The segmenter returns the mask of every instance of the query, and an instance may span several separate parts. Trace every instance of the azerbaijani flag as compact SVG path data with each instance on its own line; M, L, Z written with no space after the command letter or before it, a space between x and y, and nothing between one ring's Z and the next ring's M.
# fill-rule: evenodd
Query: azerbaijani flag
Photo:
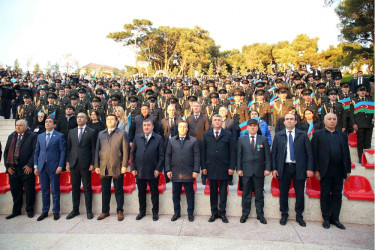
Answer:
M319 108L318 110L318 114L321 114L322 108Z
M49 117L51 118L55 118L55 110Z
M294 107L296 107L297 108L299 104L298 103L298 99L294 101L293 102Z
M274 103L278 100L280 99L275 97L277 96L275 96L271 99L270 104L270 110L271 114L273 111Z
M350 97L348 97L346 98L338 101L338 102L343 104L343 106L344 110L348 110L350 107L350 101L351 103Z
M278 89L277 86L275 86L269 89L268 90L269 94L270 93L275 90Z
M142 94L146 91L147 87L145 84L140 90L139 88L138 94Z
M308 132L307 133L310 141L311 141L313 137L314 129L313 122L311 122L309 128L308 127Z
M370 114L374 114L374 102L368 101L361 101L363 102L359 102L355 104L354 105L354 114L356 114L362 112Z
M129 113L128 117L128 121L129 127L130 129L131 123L131 113Z
M250 112L251 108L251 106L254 102L254 100L252 100L252 101L248 103L247 108L248 112Z
M233 103L235 103L234 96L233 96L226 98L230 101L231 105Z
M314 92L312 92L310 96L311 96L312 99L314 96Z

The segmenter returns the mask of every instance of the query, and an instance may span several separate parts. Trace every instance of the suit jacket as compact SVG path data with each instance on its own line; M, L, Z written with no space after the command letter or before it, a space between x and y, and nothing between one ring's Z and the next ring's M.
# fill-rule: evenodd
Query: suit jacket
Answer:
M315 170L320 172L321 177L323 177L327 174L329 166L330 161L329 160L329 141L328 143L329 138L325 135L326 129L324 129L314 132L312 142L311 140L313 150ZM349 149L348 142L348 136L343 132L337 130L336 132L338 133L342 144L336 146L340 146L343 158L342 174L341 178L347 178L347 173L351 173L351 162Z
M252 150L249 136L240 137L237 146L237 171L243 171L243 176L250 177L254 175L257 177L264 177L264 171L266 170L271 171L271 158L270 147L266 137L261 135L256 135L256 141L255 150Z
M204 135L202 143L202 152L201 156L202 160L202 169L207 169L207 174L209 179L214 180L228 180L228 169L235 170L236 150L236 146L231 133L225 129L221 129L220 135L216 141L216 139L212 129L209 129Z
M19 158L18 159L18 166L23 173L23 167L26 166L31 167L29 168L34 168L34 156L35 148L37 140L37 134L33 133L30 129L27 129L24 134L21 142ZM12 132L8 137L4 152L4 164L6 168L12 167L11 165L6 162L13 137L16 132Z
M207 131L209 128L209 124L208 117L205 115L201 113L200 114L196 122L194 114L193 112L187 119L188 127L188 131L189 135L194 137L198 140L200 141L203 140L203 133Z
M121 167L127 167L129 156L129 147L128 138L126 132L115 127L111 134L108 134L108 129L99 132L97 139L96 145L94 167L96 168L100 168L100 176L111 176L117 179L121 174ZM105 174L107 168L108 175Z
M172 127L170 127L169 122L169 117L162 119L161 123L163 131L163 135L165 144L167 145L170 136L173 137L177 135L178 133L178 123L183 120L175 115L174 120L174 126Z
M223 127L226 128L224 129L232 133L232 136L235 143L237 143L238 138L237 135L237 125L236 125L234 120L232 119L227 118L223 123Z
M184 140L183 145L181 145L179 135L169 138L169 142L167 148L165 160L165 172L169 172L172 171L172 181L177 182L193 182L192 173L194 172L199 173L200 169L200 153L199 144L196 138L191 136L187 135Z
M311 144L306 133L296 128L295 133L294 143L293 143L296 165L296 179L301 180L306 179L306 170L314 170L314 166L312 149ZM287 153L287 142L288 144L287 136L285 128L284 130L280 131L275 135L272 147L272 170L278 170L279 179L282 179L284 167L285 162Z
M160 129L159 125L156 121L155 122L156 118L154 115L150 114L145 118L144 118L142 114L141 115L137 115L131 123L131 125L129 129L129 141L132 142L136 134L143 133L143 121L146 119L149 119L153 121L154 125L154 129L153 131L158 134L160 133L159 129Z
M131 150L131 171L136 170L137 172L137 179L154 179L154 171L156 170L162 172L164 165L165 149L165 145L162 136L152 133L151 137L147 143L146 142L145 134L141 133L135 136Z
M75 128L69 131L67 142L67 161L72 169L74 168L77 162L79 168L86 168L88 169L90 165L94 165L95 148L96 138L95 134L95 130L90 128L86 126L83 132L83 135L80 142L78 139L78 135L79 131L78 127Z
M76 118L77 120L76 116L73 115L69 120L69 122L65 116L59 118L57 123L56 130L57 131L65 135L65 139L67 139L69 131L74 128L78 126L77 123Z
M65 168L66 150L66 141L64 135L60 133L55 130L52 135L49 142L46 148L46 132L38 135L37 141L35 149L34 164L38 169L41 172L47 159L46 165L49 171L55 172L58 167Z

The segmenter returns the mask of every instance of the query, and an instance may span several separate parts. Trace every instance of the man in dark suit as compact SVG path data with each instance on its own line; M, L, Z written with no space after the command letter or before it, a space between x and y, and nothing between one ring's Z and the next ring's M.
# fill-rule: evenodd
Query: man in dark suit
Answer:
M133 174L137 179L139 206L139 213L135 220L141 220L146 215L146 195L147 183L149 183L151 194L151 198L153 206L152 210L153 216L153 221L158 221L159 203L159 192L158 190L159 174L164 169L165 145L162 136L159 135L153 132L154 127L153 125L153 121L147 119L143 121L143 133L137 134L134 138L131 150L131 170Z
M34 162L34 173L40 177L40 181L42 194L42 202L43 204L42 213L37 220L40 221L44 219L48 216L48 212L50 208L50 187L52 191L54 220L58 220L60 217L59 213L60 211L60 174L65 165L66 151L66 141L64 135L54 130L56 126L56 120L52 118L47 118L45 121L46 132L38 135L38 137L35 149Z
M345 229L345 226L340 223L339 218L342 200L343 180L347 180L350 176L351 168L351 162L347 135L343 132L336 130L337 123L338 123L336 114L329 113L325 115L324 120L325 128L314 132L312 142L315 167L315 177L320 180L321 190L320 200L322 215L324 220L323 225L324 228L328 229L331 223L341 229Z
M239 176L242 176L243 187L242 202L242 215L240 219L240 223L245 223L250 213L251 207L252 191L254 190L256 198L255 199L257 218L262 224L268 224L265 219L263 210L264 206L264 198L263 193L265 176L270 175L271 167L271 160L270 147L266 137L261 135L256 135L259 128L258 120L250 119L247 123L247 129L249 133L249 136L243 136L239 138L237 149L237 172Z
M357 87L363 84L365 87L367 93L366 94L366 95L370 95L368 94L371 93L371 89L369 81L366 77L363 76L363 72L362 71L358 71L357 74L357 78L350 81L350 90L352 93L356 93L356 91Z
M65 138L67 139L69 131L72 129L77 127L77 119L74 112L75 112L75 110L74 106L70 105L67 105L65 109L65 116L61 116L58 120L56 128L56 132L57 131L63 134L64 134Z
M208 221L213 222L217 218L221 218L224 223L228 223L228 220L226 216L226 211L227 193L228 179L229 175L233 175L235 169L236 151L236 146L231 133L228 131L222 128L222 116L216 113L212 118L212 124L213 128L204 133L204 137L202 143L202 152L201 156L202 160L202 173L206 175L209 178L210 192L211 216ZM218 187L220 192L220 211L218 208Z
M126 132L123 130L116 128L117 122L117 117L113 114L109 114L106 118L107 129L99 132L97 139L96 145L94 166L96 173L101 175L102 193L102 213L96 220L101 220L109 216L111 193L111 183L113 178L113 181L117 206L117 215L118 221L122 221L124 218L123 207L124 203L123 180L123 174L125 174L129 157L129 147L128 138Z
M177 116L176 115L176 110L174 106L173 105L169 105L167 109L168 117L162 119L161 124L162 125L164 141L167 146L169 139L170 138L176 136L178 133L178 124L182 119Z
M189 135L195 137L198 141L200 149L201 151L201 144L203 139L203 135L209 128L209 121L207 116L201 113L202 105L198 102L194 102L193 105L193 112L186 120L188 124ZM205 185L206 183L206 179L207 177L202 172L202 184ZM201 161L200 165L202 166L202 158Z
M181 215L180 198L182 185L184 185L186 194L187 204L188 219L190 222L194 221L194 192L193 183L199 174L200 166L200 152L198 142L196 139L188 134L188 125L186 121L181 121L178 125L178 135L170 138L167 148L165 160L165 170L167 173L168 178L172 180L173 194L174 214L170 221L176 221Z
M306 133L294 127L297 123L295 114L286 114L284 117L284 123L286 130L279 131L275 136L272 148L272 163L273 177L279 179L280 189L280 206L281 216L280 225L286 225L287 221L289 208L288 203L288 193L292 178L293 180L293 184L296 195L296 202L295 207L296 215L296 219L300 226L305 227L307 223L303 220L304 202L304 189L306 177L312 177L314 168L312 149L309 139Z
M145 103L141 105L141 114L136 116L132 122L131 121L131 125L129 129L129 136L130 146L132 146L133 141L134 137L138 134L143 133L143 121L147 119L151 120L153 122L154 126L154 132L158 134L161 132L159 131L160 127L159 124L154 121L156 121L156 117L154 115L150 114L150 109L148 104L146 103Z
M17 120L15 128L15 132L11 133L8 138L4 152L5 166L9 175L9 179L12 197L13 197L13 206L12 213L5 219L10 219L20 215L23 203L23 187L25 188L26 196L26 211L29 218L34 217L35 191L35 176L33 172L34 157L34 153L37 137L28 127L26 120Z
M95 142L95 131L87 126L86 127L87 119L87 115L84 113L78 113L77 120L78 127L75 128L69 131L67 142L67 157L66 170L71 172L73 210L66 218L71 219L78 215L79 215L80 192L81 180L83 184L87 215L88 220L93 218L92 207L91 173L94 169Z

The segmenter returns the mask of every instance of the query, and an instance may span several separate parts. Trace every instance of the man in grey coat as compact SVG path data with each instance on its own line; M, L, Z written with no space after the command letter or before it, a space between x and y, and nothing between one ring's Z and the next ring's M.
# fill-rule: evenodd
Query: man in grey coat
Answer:
M95 172L101 176L102 192L102 214L96 219L101 220L109 216L111 193L111 183L112 177L114 186L117 205L117 212L118 220L121 221L124 219L123 210L124 201L123 182L123 175L126 171L129 155L129 146L126 132L120 129L116 128L117 118L114 114L109 114L106 119L107 129L100 132L98 135L96 146L95 159L94 168L95 166Z
M261 135L257 135L258 127L259 129L258 121L254 119L250 119L247 123L248 136L243 136L239 138L237 149L237 171L238 175L243 177L242 211L242 216L240 219L240 223L245 223L250 213L252 194L253 189L255 193L255 202L257 218L262 224L267 224L265 219L263 210L264 206L264 198L263 193L265 176L271 175L271 158L270 147L266 137Z
M198 142L196 138L188 135L188 123L185 121L181 121L178 125L178 130L179 134L169 139L165 160L165 168L168 178L172 180L173 193L174 213L171 221L176 221L181 215L180 198L182 186L184 184L188 208L187 207L188 214L188 218L190 222L194 221L193 211L194 213L194 194L193 183L199 174L200 166L200 151Z

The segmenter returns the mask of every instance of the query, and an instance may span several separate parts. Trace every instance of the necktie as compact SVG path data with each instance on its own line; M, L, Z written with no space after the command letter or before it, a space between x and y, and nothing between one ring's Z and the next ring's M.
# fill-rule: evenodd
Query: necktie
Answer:
M83 133L83 128L80 128L80 132L78 137L79 143L81 141Z
M218 139L219 135L218 137L219 132L217 131L215 132L216 136L215 135L216 139L217 141Z
M170 126L171 128L174 127L174 123L173 118L170 118Z
M17 149L18 148L22 138L22 135L19 134L16 142L15 148Z
M198 115L195 115L195 119L197 122L198 118Z
M149 140L149 135L145 134L146 142L147 144Z
M184 137L180 137L180 145L182 146L184 141Z
M295 161L294 148L293 140L292 131L288 131L289 133L289 143L290 157L291 161Z
M254 138L256 137L252 136L251 137L251 148L253 152L255 149L255 142Z
M48 146L50 139L50 133L47 133L46 144L46 148Z

